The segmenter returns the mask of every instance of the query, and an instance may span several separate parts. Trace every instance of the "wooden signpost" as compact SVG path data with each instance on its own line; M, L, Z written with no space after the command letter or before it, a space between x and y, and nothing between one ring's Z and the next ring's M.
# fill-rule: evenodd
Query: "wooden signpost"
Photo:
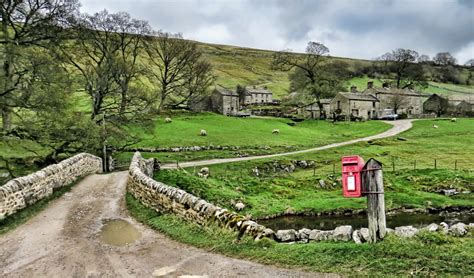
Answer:
M382 164L378 161L371 158L363 167L361 179L362 189L362 193L367 196L368 210L367 208L369 236L370 238L369 242L374 243L384 238L386 234L386 222L385 211L384 194L383 179Z

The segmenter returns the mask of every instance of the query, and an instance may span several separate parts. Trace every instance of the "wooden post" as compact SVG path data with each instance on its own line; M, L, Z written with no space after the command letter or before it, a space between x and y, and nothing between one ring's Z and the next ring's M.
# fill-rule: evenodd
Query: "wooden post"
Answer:
M437 161L438 160L434 159L434 169L437 169Z
M392 162L392 171L395 171L395 163L393 159Z
M455 160L455 170L457 170L457 160Z
M179 169L179 161L177 159L176 164L176 169Z
M416 170L416 160L414 160L414 170Z
M316 164L313 168L313 176L315 176L316 172Z
M369 242L374 243L384 238L386 234L386 222L384 197L382 163L372 158L365 164L362 176L362 188L363 192L367 197L367 202L368 206L367 213L368 216Z

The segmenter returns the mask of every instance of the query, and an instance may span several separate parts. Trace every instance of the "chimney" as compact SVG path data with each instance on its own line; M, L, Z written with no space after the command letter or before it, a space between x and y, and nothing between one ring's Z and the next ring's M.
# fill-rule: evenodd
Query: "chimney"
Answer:
M353 93L357 93L357 86L354 86L354 85L350 87L350 91Z
M369 89L373 88L373 81L369 81L368 83L367 81L367 89Z

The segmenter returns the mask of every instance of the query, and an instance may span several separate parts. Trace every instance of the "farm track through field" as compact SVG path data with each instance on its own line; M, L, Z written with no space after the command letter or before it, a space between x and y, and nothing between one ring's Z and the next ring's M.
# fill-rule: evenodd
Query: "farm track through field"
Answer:
M335 275L301 272L297 270L287 270L223 256L202 250L179 243L137 222L128 215L124 198L128 172L117 172L108 174L88 176L74 187L71 191L54 201L44 210L24 224L0 237L0 277L144 277L157 276L178 277L182 275L200 275L212 277L326 277ZM365 141L393 136L410 128L411 120L389 122L395 126L382 133L367 137L305 150L255 157L220 159L182 163L181 167L197 166L275 157L327 149ZM135 242L121 247L108 245L101 240L100 233L104 222L111 219L121 219L130 223L142 236ZM171 164L165 167L172 168Z
M389 137L394 136L408 130L412 127L412 120L400 120L396 121L383 121L394 126L392 128L384 132L366 137L322 146L297 151L287 152L275 154L234 158L214 159L198 161L184 162L179 163L179 167L184 168L198 166L205 166L210 165L237 162L254 160L259 159L272 158L305 153L319 151L332 148L339 147L356 143L360 142L367 141ZM161 165L161 169L175 169L177 165L172 163L168 164Z

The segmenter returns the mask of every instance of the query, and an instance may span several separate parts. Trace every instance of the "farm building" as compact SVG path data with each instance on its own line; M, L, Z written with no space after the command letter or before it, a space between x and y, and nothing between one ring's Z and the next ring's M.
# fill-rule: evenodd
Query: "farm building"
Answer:
M330 112L333 118L336 115L343 117L347 120L353 118L364 119L364 120L377 118L377 112L379 100L375 97L371 95L358 93L339 92L335 96L330 103Z
M428 114L431 113L438 115L436 116L447 115L464 115L468 116L473 114L473 105L465 100L454 100L443 97L436 94L431 95L423 104L423 111Z
M362 93L362 94L375 96L379 101L377 112L377 116L380 117L386 116L384 111L392 111L397 114L406 114L408 118L413 118L418 116L423 113L423 103L429 96L415 91L410 89L402 89L392 88L385 84L382 88L377 88L373 87L373 82L368 82L367 87Z
M272 92L268 90L266 86L265 86L261 88L254 86L250 86L252 87L246 87L246 93L245 97L244 102L245 105L254 104L266 104L271 103L273 102L272 93Z
M220 113L224 115L236 115L239 110L239 98L238 94L234 91L227 89L223 87L216 87L211 95L212 111Z
M317 103L312 103L312 104L305 107L304 109L306 117L312 119L319 119L324 118L330 116L330 104L332 99L321 99L320 102L322 104L323 108L323 113L321 113L320 109Z

